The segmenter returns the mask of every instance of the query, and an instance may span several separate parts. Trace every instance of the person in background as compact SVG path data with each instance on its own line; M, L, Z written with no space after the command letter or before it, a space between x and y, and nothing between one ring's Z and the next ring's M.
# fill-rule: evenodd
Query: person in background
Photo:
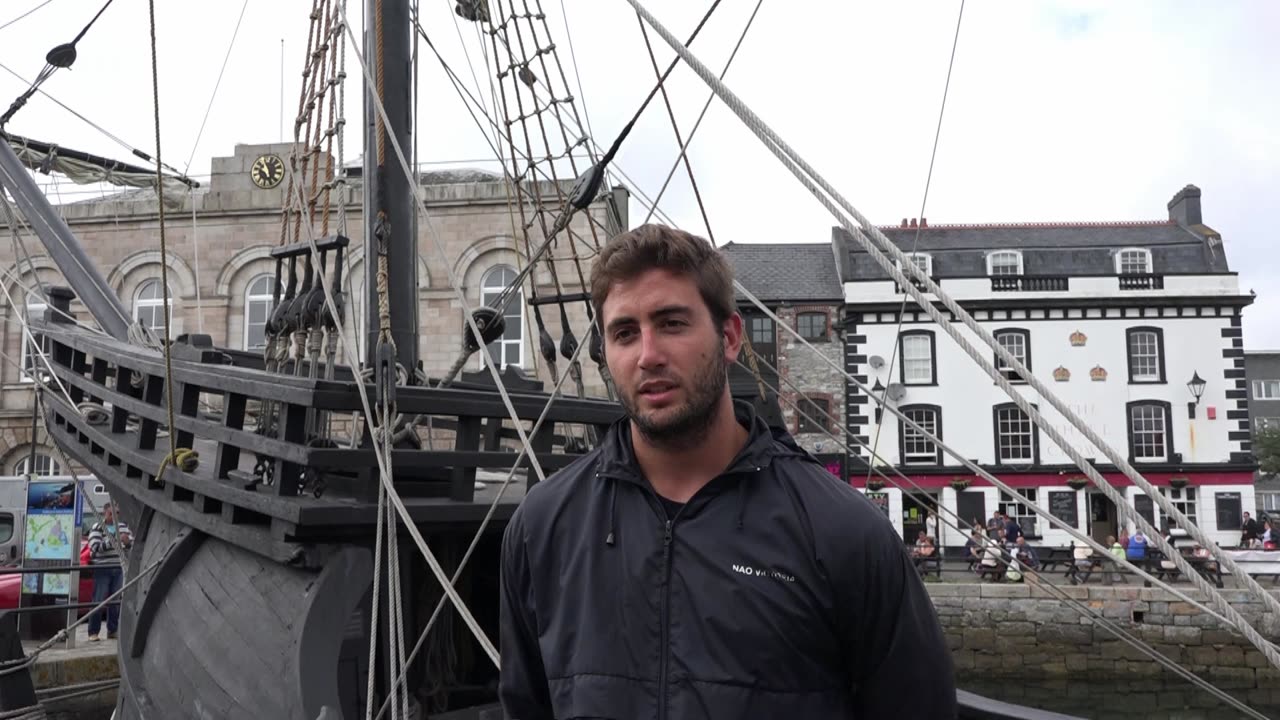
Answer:
M1092 571L1093 557L1093 550L1086 544L1082 542L1076 542L1074 546L1073 555L1073 564L1067 573L1067 577L1071 582L1074 585L1087 581ZM1084 578L1080 577L1080 573L1084 573Z
M1126 558L1135 564L1139 564L1146 559L1146 555L1147 539L1139 529L1130 539L1126 549Z
M128 550L131 533L123 523L116 523L114 506L109 503L103 507L102 521L94 525L90 533L88 545L91 565L115 565L116 567L95 568L93 572L93 603L100 603L119 591L122 585L123 574L120 566L120 549ZM119 604L112 604L102 610L94 611L88 619L88 632L90 641L99 641L103 614L107 615L107 639L117 638L119 618Z
M1004 538L1006 543L1013 546L1024 534L1020 524L1015 517L1005 516L1005 520L1004 529L1005 533Z
M1262 526L1256 519L1252 518L1249 512L1244 512L1242 518L1242 532L1240 546L1246 548L1250 547L1253 541L1259 538L1262 530Z
M1259 538L1263 545L1263 549L1276 549L1277 542L1280 541L1270 519L1264 521L1262 531Z
M1040 562L1037 554L1034 548L1030 545L1026 543L1025 536L1020 535L1016 541L1016 555L1019 562L1024 568L1032 570L1038 570L1040 566Z
M1118 542L1123 549L1127 550L1130 540L1129 536L1126 529L1121 529L1118 540Z
M938 533L938 522L936 514L933 510L929 510L925 520L927 536L936 542L939 538Z
M1108 536L1107 541L1107 545L1110 553L1114 559L1108 572L1107 584L1123 581L1123 576L1118 561L1124 559L1126 551L1124 544L1113 536ZM1122 536L1127 541L1124 531L1122 531Z
M969 564L969 569L976 573L979 572L978 565L981 561L982 557L982 550L985 540L981 530L976 526L964 547L964 558Z

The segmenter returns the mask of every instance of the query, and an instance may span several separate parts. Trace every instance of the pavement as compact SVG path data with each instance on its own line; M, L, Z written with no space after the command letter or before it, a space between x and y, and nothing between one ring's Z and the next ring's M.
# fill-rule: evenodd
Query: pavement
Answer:
M32 669L33 681L37 689L63 686L119 678L119 672L117 659L118 643L113 639L106 639L105 626L100 633L102 640L90 643L86 623L76 628L75 648L67 648L64 642L42 652ZM42 641L24 640L22 645L29 658Z

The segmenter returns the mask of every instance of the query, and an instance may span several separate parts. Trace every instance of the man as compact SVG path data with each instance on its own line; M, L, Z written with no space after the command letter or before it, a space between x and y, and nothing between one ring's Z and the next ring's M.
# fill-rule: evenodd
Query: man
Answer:
M1016 540L1016 556L1021 565L1032 570L1038 570L1040 565L1039 559L1034 547L1026 543L1025 536L1019 535Z
M93 574L93 603L101 603L122 587L122 571L120 567L120 557L117 547L128 549L130 534L124 523L116 524L113 505L109 503L104 506L102 521L94 525L89 535L88 546L91 565L116 565L117 567L94 569ZM117 638L119 615L119 604L113 604L101 611L94 611L88 619L88 632L90 641L99 641L103 614L107 616L107 638L112 639Z
M1250 512L1243 512L1241 547L1246 548L1250 547L1253 541L1258 539L1262 529L1258 521L1251 518Z
M743 345L742 319L735 311L731 272L724 258L704 239L660 226L647 225L611 239L592 267L591 290L608 366L627 416L612 427L594 451L533 488L511 520L503 540L500 697L508 718L719 719L795 717L810 720L893 717L952 718L956 712L953 670L948 649L928 596L899 537L882 513L781 433L776 438L746 404L733 404L727 386L727 369Z

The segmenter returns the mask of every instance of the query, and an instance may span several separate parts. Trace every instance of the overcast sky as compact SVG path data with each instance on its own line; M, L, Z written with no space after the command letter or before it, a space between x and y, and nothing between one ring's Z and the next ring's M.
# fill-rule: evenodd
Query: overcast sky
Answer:
M1204 222L1221 232L1242 289L1258 295L1244 317L1247 349L1280 349L1280 260L1272 217L1280 188L1280 50L1273 35L1280 22L1280 4L1264 0L1242 2L1045 0L1041 2L972 0L966 7L925 216L933 223L1164 219L1167 201L1186 183L1203 188ZM959 2L765 1L727 80L732 88L871 219L887 225L919 214ZM235 144L280 140L282 93L287 119L296 111L310 1L250 0L205 132L194 144L240 12L240 0L199 3L158 1L163 155L169 164L207 175L211 157L232 154ZM832 220L726 110L716 103L689 150L717 241L828 241ZM136 148L155 148L146 1L117 0L79 44L76 68L56 74L43 89ZM655 81L634 14L624 0L564 0L586 108L598 142L606 146ZM71 39L100 6L99 0L3 0L0 25L39 5L38 11L0 31L0 63L31 79L50 47ZM469 166L492 154L433 58L421 62L420 157L425 161L463 160ZM617 165L648 195L656 192L678 152L665 111L656 101L625 144ZM129 151L38 94L8 125L12 132L125 159ZM452 0L421 0L424 26L450 63L472 84L462 38L484 88L488 86L474 28L454 20ZM724 0L692 49L719 70L757 0ZM702 82L682 67L669 83L677 118L687 134L707 95ZM648 0L647 5L675 34L686 37L709 3L689 0ZM697 232L705 230L686 179L679 173L660 205L678 224ZM543 0L563 61L571 66L560 0ZM348 52L348 116L354 127L359 116L358 63ZM6 104L26 87L0 68L0 103ZM673 53L653 34L659 60L664 66ZM349 132L347 157L360 153L358 133ZM362 3L348 0L358 33ZM636 202L631 221L642 220L644 208Z

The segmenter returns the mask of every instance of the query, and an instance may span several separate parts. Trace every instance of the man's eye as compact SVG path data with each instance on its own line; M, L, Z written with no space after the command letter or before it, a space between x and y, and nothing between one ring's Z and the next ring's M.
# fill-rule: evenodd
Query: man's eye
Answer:
M613 338L614 342L624 342L630 339L634 334L632 330L628 329L626 330L620 330L615 332Z

